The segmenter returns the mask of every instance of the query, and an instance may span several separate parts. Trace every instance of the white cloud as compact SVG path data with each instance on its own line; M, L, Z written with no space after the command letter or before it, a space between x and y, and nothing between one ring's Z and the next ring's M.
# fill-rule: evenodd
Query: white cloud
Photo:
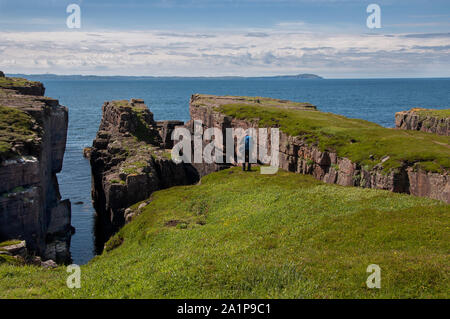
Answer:
M286 28L293 28L297 29L298 28L303 27L307 24L305 22L301 21L293 21L289 22L281 22L276 24L277 27Z
M188 32L178 33L161 31L111 32L0 32L0 69L8 73L47 73L72 74L127 75L167 75L196 76L293 74L302 72L315 73L330 77L413 76L449 76L450 64L450 41L449 37L394 35L365 35L345 34L333 35L322 33L302 33L279 28L271 30L215 31L202 33Z

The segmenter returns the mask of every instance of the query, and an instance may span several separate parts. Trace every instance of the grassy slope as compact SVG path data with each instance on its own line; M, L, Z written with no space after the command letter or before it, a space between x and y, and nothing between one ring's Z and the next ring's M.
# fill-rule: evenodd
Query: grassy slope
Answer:
M36 137L36 133L32 129L32 118L24 112L10 107L0 106L0 160L8 158L13 155L12 146L13 148L13 142L25 142Z
M65 284L67 274L64 267L48 270L30 266L21 267L9 265L0 265L0 297L89 297L93 298L114 297L126 298L139 297L195 298L200 297L260 297L311 298L360 297L365 298L434 297L449 298L449 244L450 206L434 200L375 190L324 184L310 177L281 171L275 176L262 175L257 172L246 173L234 168L204 177L200 185L176 187L154 193L152 202L143 213L116 235L125 238L121 246L98 257L82 268L82 289L69 290ZM374 262L382 268L381 290L367 289L365 283L367 278L366 267ZM175 227L165 225L174 219L181 222Z
M317 143L322 150L335 150L339 156L349 158L354 162L366 165L370 168L379 163L387 155L391 157L382 165L386 171L401 166L405 163L412 164L414 163L427 171L438 172L450 169L450 137L421 132L389 129L367 121L356 119L350 119L343 116L311 110L305 110L285 109L277 107L253 104L233 103L219 106L218 111L240 119L258 120L261 127L279 126L281 130L292 136L302 136L312 144ZM371 154L374 159L369 159Z

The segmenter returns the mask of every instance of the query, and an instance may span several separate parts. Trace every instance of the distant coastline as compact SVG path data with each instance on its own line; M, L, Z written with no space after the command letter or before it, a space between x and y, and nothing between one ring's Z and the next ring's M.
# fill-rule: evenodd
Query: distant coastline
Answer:
M67 75L45 74L6 74L10 77L19 77L31 79L38 78L42 80L48 79L49 80L53 79L64 80L95 80L99 79L110 80L162 80L160 79L169 80L200 80L204 79L219 80L231 80L236 79L247 80L293 80L316 79L323 79L323 77L313 74L306 74L289 75L267 76L254 77L234 76L221 76L215 77L201 76L195 77L173 76L110 76L88 75Z

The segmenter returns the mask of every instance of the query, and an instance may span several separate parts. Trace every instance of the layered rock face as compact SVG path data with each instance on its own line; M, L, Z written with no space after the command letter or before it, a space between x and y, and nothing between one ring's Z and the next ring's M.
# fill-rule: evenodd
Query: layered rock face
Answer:
M184 122L180 121L173 120L171 121L160 121L156 122L157 128L162 140L161 145L162 148L167 149L172 149L172 148L174 144L172 139L171 138L172 132L173 132L175 128L184 126Z
M44 86L40 83L27 81L22 79L0 78L0 181L0 241L11 239L25 239L28 250L32 253L40 256L44 259L50 259L60 262L70 261L70 240L73 230L71 223L71 208L69 200L61 200L56 173L61 172L66 142L68 119L68 111L66 107L60 105L58 100L44 97Z
M105 102L102 108L103 114L99 129L91 150L90 157L92 172L92 196L95 208L98 216L97 233L104 236L98 243L97 247L125 223L126 216L125 212L126 208L138 202L149 198L154 191L178 185L184 185L196 183L199 179L199 174L191 165L182 163L177 164L170 159L170 152L164 148L168 146L166 137L179 122L173 123L164 123L159 125L154 121L153 116L142 100L133 99L129 101L119 101ZM162 139L160 132L164 133Z
M388 160L389 156L381 160L381 162L370 170L359 164L353 162L347 158L338 156L335 152L325 151L320 151L317 146L310 145L306 139L298 136L290 136L280 130L279 166L283 169L293 172L312 175L316 178L328 183L333 183L345 186L359 186L369 188L381 189L437 199L450 203L450 177L448 172L440 173L427 172L406 164L398 169L394 169L387 172L383 170L383 163ZM196 120L201 121L206 128L213 127L219 128L225 137L226 128L258 128L258 121L240 120L222 113L218 110L220 106L232 103L246 103L247 97L233 97L229 96L223 97L203 95L197 95L191 96L190 107L190 113L192 121ZM309 105L289 105L287 101L271 99L266 103L282 108L296 108L300 111L315 108Z
M428 132L446 136L450 136L450 117L443 112L447 111L446 113L449 114L448 110L434 110L415 108L408 111L397 112L395 115L395 120L396 128L408 130L414 130Z

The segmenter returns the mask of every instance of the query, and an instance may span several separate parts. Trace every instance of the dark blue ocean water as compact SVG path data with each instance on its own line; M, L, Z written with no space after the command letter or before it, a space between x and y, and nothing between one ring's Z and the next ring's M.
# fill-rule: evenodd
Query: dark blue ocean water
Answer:
M250 80L246 79L232 80L138 80L50 80L36 76L32 80L41 80L46 88L46 95L60 100L60 103L69 107L69 126L67 148L65 153L63 170L58 176L62 197L71 199L72 205L72 224L77 230L72 239L72 256L75 263L84 264L94 256L94 211L92 207L90 194L91 180L89 162L82 157L82 148L90 146L98 128L101 117L101 107L104 101L118 99L143 98L157 120L170 120L175 119L185 121L189 119L188 103L191 94L197 93L229 95L264 96L311 103L317 106L320 110L372 121L387 127L394 127L394 113L414 107L447 108L450 103L450 79L405 79L327 80ZM84 204L75 205L76 201Z

